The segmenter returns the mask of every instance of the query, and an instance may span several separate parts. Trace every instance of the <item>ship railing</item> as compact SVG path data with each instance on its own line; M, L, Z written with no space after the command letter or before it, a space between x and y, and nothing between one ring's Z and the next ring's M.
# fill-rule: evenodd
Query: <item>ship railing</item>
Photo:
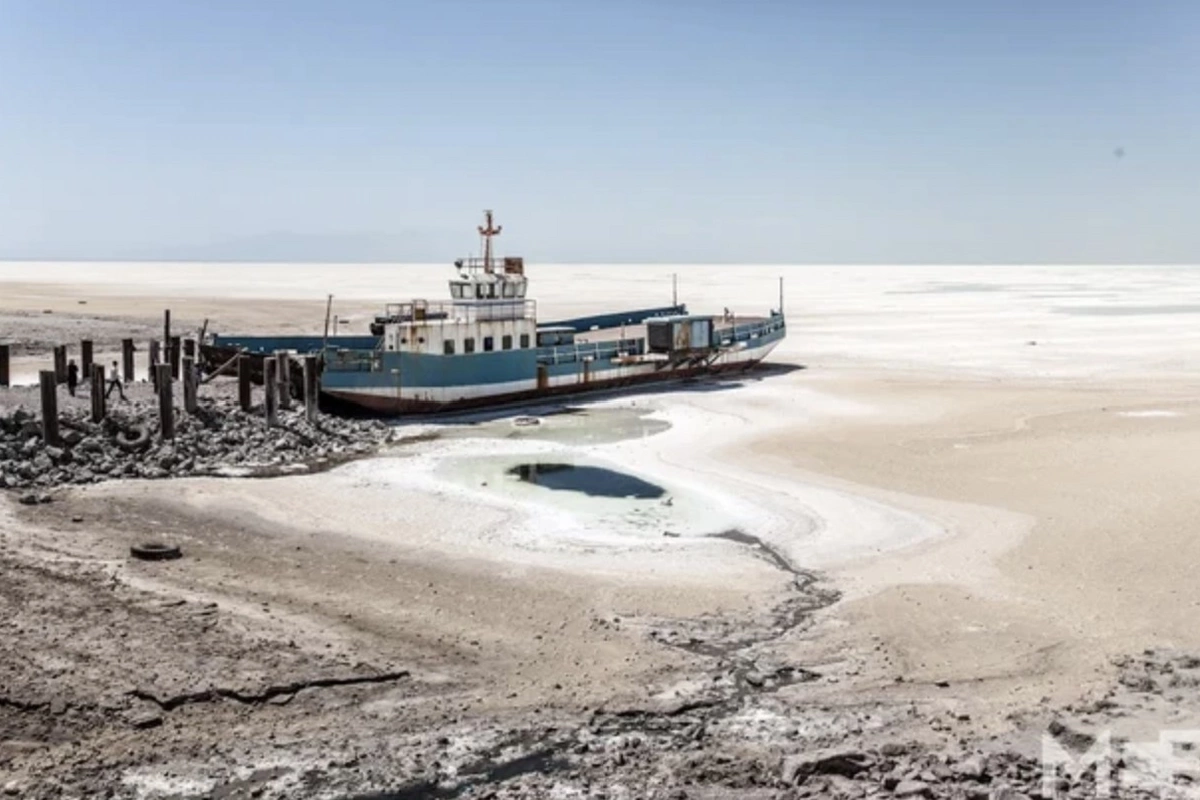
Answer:
M538 349L538 362L548 364L571 363L588 360L609 360L624 355L642 355L644 351L644 339L639 338L543 347Z
M524 262L522 257L499 257L493 256L490 263L494 272L508 274L524 274ZM459 258L455 263L456 267L473 271L486 269L488 265L487 261L481 257Z
M720 328L714 329L714 337L720 347L735 343L749 341L785 328L785 322L783 316L774 316L767 319Z
M385 314L376 321L385 323L456 324L495 320L536 319L536 301L525 299L469 302L429 302L421 301L388 304L385 308Z

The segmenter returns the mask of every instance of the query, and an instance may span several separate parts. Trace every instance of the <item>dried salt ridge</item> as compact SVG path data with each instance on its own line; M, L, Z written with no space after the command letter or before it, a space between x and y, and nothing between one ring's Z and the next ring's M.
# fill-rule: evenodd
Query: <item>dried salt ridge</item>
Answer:
M279 425L267 428L262 413L243 413L234 400L201 398L196 415L177 415L173 440L163 441L158 435L157 403L140 400L110 411L104 422L94 424L83 408L60 411L60 447L45 444L39 419L21 407L0 419L0 489L47 489L69 484L88 484L112 479L133 478L157 479L201 475L257 477L324 469L353 458L369 454L393 439L393 429L379 420L351 420L322 415L311 424L301 411L278 411ZM23 501L36 502L36 495Z

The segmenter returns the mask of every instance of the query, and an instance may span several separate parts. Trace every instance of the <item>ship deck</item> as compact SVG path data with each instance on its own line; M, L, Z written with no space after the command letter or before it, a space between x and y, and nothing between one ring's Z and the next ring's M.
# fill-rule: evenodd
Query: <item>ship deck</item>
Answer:
M647 329L644 323L619 327L582 331L576 334L575 340L577 344L597 343L630 339L647 338ZM731 315L727 316L714 316L713 321L713 328L715 332L730 331L739 326L764 323L771 318L759 315Z

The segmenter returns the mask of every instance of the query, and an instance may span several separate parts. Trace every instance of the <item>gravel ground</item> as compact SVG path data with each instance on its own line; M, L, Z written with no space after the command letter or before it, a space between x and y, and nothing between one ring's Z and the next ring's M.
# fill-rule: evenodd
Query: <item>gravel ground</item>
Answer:
M34 389L0 390L12 410L0 416L0 489L46 489L67 484L85 484L120 478L161 478L221 474L240 469L247 475L289 469L321 469L373 451L394 438L395 431L379 420L347 420L322 414L310 423L299 406L278 413L277 425L268 427L261 407L244 413L232 397L232 381L218 380L211 389L206 384L194 414L175 407L174 435L170 440L161 437L158 401L148 396L149 386L134 385L123 401L116 397L103 422L93 423L83 397L88 394L86 386L72 398L62 389L65 399L59 411L60 441L52 446L43 439L40 418L26 408ZM23 502L36 502L27 495Z

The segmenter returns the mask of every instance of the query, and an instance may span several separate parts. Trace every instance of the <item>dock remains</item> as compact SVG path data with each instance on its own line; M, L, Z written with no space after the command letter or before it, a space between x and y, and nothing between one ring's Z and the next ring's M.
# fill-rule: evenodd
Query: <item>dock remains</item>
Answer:
M196 340L171 335L169 311L164 316L164 349L149 342L150 361L145 382L131 382L133 339L122 341L122 373L95 361L91 340L81 342L76 384L65 386L70 347L61 344L53 348L53 362L39 372L37 386L7 387L9 346L0 349L0 490L47 490L58 486L127 478L159 479L189 476L261 476L317 471L372 452L394 439L394 429L379 420L342 418L317 412L317 366L312 358L280 352L266 359L267 371L274 379L252 387L247 356L238 357L230 372L233 377L202 376L196 365ZM293 368L305 380L291 381Z

